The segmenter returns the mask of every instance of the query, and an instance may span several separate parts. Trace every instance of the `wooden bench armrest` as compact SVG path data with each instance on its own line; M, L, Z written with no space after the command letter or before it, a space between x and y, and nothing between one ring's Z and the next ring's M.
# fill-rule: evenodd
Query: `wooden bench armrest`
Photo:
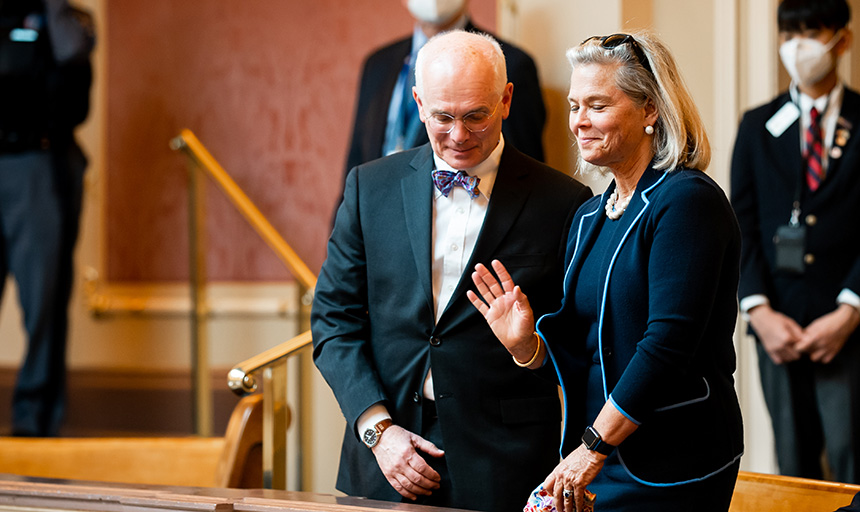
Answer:
M860 485L847 484L800 478L740 471L729 512L818 512L833 512L840 507L850 504L855 494L860 493Z

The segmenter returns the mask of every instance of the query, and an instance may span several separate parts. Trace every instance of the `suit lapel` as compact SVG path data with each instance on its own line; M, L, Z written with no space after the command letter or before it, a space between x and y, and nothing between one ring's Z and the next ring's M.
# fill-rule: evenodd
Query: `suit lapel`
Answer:
M824 190L825 186L830 185L829 188L838 187L836 184L841 177L839 170L846 157L854 158L853 152L857 150L858 144L852 137L856 136L855 129L860 121L860 99L855 92L844 89L842 102L834 136L833 143L829 156L827 174L820 190ZM838 158L834 158L834 154L838 154Z
M372 111L368 113L370 118L378 120L378 122L371 122L366 124L369 128L366 136L371 143L368 147L375 148L376 156L382 156L382 149L384 142L389 110L393 93L405 58L411 53L412 43L411 36L400 41L390 55L386 66L380 68L385 72L376 80L377 92L372 103Z
M604 259L600 263L601 274L607 281L610 277L616 252L627 240L630 233L639 222L649 204L648 194L664 179L666 173L655 170L649 166L639 181L635 192L622 217L615 221L609 221L604 213L604 207L607 199L615 189L615 184L614 180L603 194L600 200L592 211L583 215L580 220L579 225L574 227L577 231L573 256L565 275L565 290L572 289L571 279L583 262L584 256L590 252L595 240L606 222L615 222L615 230L612 234L609 243L610 250L606 251ZM605 281L598 288L598 302L601 301Z
M427 145L420 150L410 164L414 171L401 181L401 188L403 203L403 211L406 222L409 240L415 261L418 278L424 291L428 306L435 317L432 287L432 250L431 246L432 232L432 208L433 186L431 175L433 164L431 147Z
M576 232L574 240L574 247L570 262L565 271L564 284L565 294L568 290L572 290L572 284L570 281L582 264L584 256L588 251L588 248L593 244L594 238L603 222L606 218L603 213L606 200L614 189L614 180L611 186L603 193L595 208L591 211L582 215L579 222L570 228Z
M778 169L787 169L792 172L779 172L777 178L786 182L791 190L795 190L798 185L800 178L799 174L803 169L803 160L800 151L800 119L796 119L779 137L774 137L769 134L765 135L770 142L768 149L770 153L770 159L777 163L771 168ZM786 94L786 101L780 107L790 100L790 96Z
M469 264L471 268L479 262L484 262L496 252L499 245L514 223L526 202L531 191L531 184L526 178L529 172L521 163L524 156L508 144L503 151L487 212Z

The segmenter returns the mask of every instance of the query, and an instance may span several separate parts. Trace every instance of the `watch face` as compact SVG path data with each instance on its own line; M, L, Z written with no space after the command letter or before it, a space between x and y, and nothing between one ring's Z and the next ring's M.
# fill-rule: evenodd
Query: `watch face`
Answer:
M582 436L582 441L588 449L593 449L599 440L599 436L597 434L593 429L589 427L585 431Z
M363 438L364 442L370 447L375 446L378 438L377 433L375 429L367 429L364 433Z

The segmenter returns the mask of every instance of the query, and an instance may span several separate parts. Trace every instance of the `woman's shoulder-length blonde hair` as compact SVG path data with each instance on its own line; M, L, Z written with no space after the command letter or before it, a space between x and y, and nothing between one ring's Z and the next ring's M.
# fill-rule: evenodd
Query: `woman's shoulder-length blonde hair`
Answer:
M632 43L626 43L610 48L601 47L600 38L593 38L567 51L566 55L572 67L584 64L618 65L615 80L616 86L635 102L636 106L643 106L652 101L658 113L652 145L655 168L669 171L681 167L705 170L710 163L711 153L708 137L698 110L681 75L674 58L666 45L656 37L646 32L639 32L631 34L643 52L650 70L640 64ZM580 170L586 167L579 155Z

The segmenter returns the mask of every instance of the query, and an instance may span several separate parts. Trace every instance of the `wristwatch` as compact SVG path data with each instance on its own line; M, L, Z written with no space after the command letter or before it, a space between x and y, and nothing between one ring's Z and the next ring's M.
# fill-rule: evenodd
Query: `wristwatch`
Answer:
M607 456L617 447L603 441L600 435L592 426L587 426L583 434L581 440L587 449Z
M365 430L362 436L362 440L368 448L373 448L378 442L382 433L393 424L391 418L387 418L377 423L372 427Z

